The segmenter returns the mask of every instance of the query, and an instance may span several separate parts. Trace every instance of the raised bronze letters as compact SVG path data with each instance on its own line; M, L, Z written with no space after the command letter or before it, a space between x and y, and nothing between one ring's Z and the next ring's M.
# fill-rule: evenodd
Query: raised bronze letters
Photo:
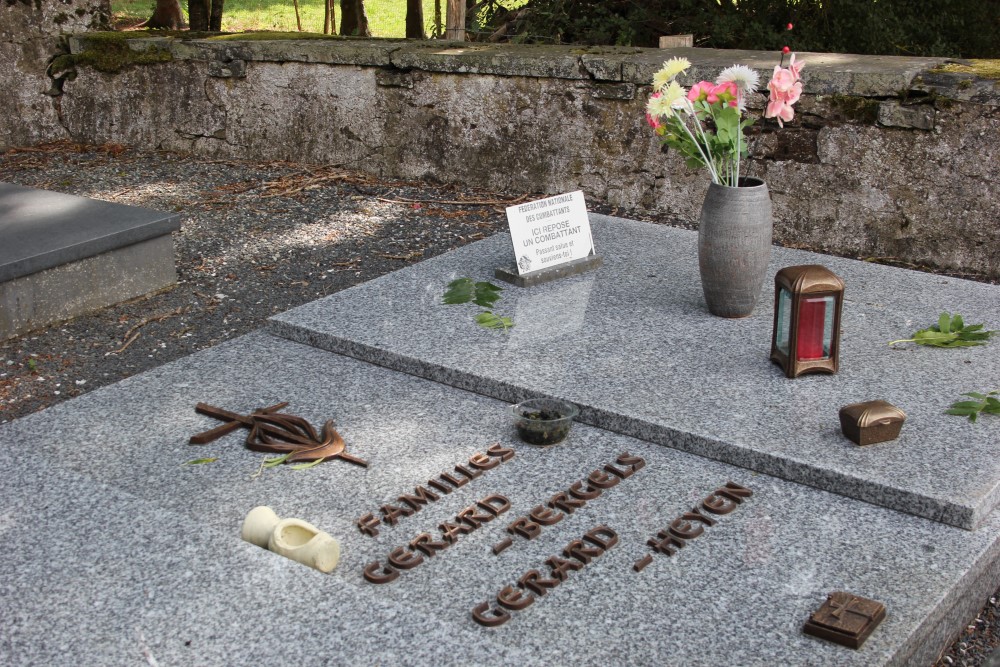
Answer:
M490 608L489 603L482 603L474 608L472 614L475 621L481 625L488 627L499 626L506 622L510 619L510 615L506 610L501 607L496 607Z
M565 514L570 514L585 506L588 500L596 499L607 489L611 488L646 465L641 457L634 456L626 452L617 457L616 462L622 469L610 464L590 473L586 479L575 482L565 491L553 495L545 505L538 505L526 516L519 517L506 528L509 533L528 540L536 538L541 532L543 526L553 525L561 521Z
M388 565L384 566L378 561L369 564L364 571L364 578L369 582L379 584L391 582L399 576L401 570L410 570L456 543L459 537L475 530L481 525L492 520L509 509L511 505L509 499L499 494L494 494L484 498L473 505L460 511L452 521L446 521L438 525L441 540L426 532L419 534L409 542L407 546L394 548L387 557ZM493 616L482 617L495 620ZM496 545L493 552L498 553ZM500 624L492 621L493 625Z
M515 453L513 449L501 446L497 443L488 447L486 455L478 451L468 459L468 466L461 464L454 466L454 470L443 472L426 482L426 487L422 485L416 486L412 494L402 494L396 499L399 504L385 504L380 507L381 520L372 513L367 513L357 520L356 525L363 534L374 537L380 534L377 527L380 522L395 526L401 517L407 517L417 512L430 503L439 500L441 494L448 494L482 475L484 471L489 470L514 457ZM494 508L484 507L484 511L491 512L495 516L507 509L498 511Z
M512 538L506 537L498 543L493 546L492 549L493 553L496 555L500 553L511 546L513 542Z
M374 561L365 567L363 574L365 579L371 583L380 584L388 583L395 580L399 575L399 571L389 567L383 567L379 561Z
M646 544L656 553L672 556L685 547L688 541L698 537L705 532L705 526L715 526L718 521L698 511L702 509L712 514L721 515L730 513L752 494L752 490L729 481L704 499L700 505L674 519L667 528L658 532L655 537L649 539ZM653 561L648 555L633 565L634 572L640 572Z
M478 624L489 627L499 626L511 619L510 611L520 611L531 605L537 598L542 597L568 579L570 571L578 571L619 542L617 532L605 525L600 525L584 534L581 539L571 541L562 551L564 557L552 556L544 561L549 570L548 576L535 569L525 572L519 579L515 587L508 585L499 591L496 597L497 607L488 602L481 603L472 609L472 617Z
M645 567L652 563L653 559L651 555L647 554L633 565L633 569L637 572L641 572Z

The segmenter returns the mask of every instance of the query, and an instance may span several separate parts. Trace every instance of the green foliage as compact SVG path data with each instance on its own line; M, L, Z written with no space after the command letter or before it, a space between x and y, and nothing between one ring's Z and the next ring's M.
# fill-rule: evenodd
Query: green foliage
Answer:
M997 391L991 391L986 394L975 392L969 392L961 394L975 399L970 401L959 401L952 404L950 409L946 410L946 414L952 415L965 416L972 422L976 422L979 414L987 414L1000 415L1000 399L996 398L1000 393Z
M713 174L719 174L720 183L737 187L736 165L748 156L748 149L742 129L754 124L754 118L741 119L741 112L735 107L702 101L693 103L695 115L702 125L715 129L697 133L687 128L684 119L676 115L663 119L665 131L661 142L682 155L688 168L694 169L707 166L705 156L710 156Z
M785 45L796 51L821 51L872 54L1000 58L1000 2L974 0L755 0L530 0L528 12L517 26L521 41L656 46L660 35L694 33L696 46L779 51ZM788 23L795 25L792 31L785 29Z
M475 316L475 320L480 326L490 329L509 329L515 325L510 318L496 315L490 310L501 295L502 288L485 281L475 282L468 278L459 278L450 282L443 297L443 303L448 305L473 303L485 309Z
M917 330L911 339L892 341L890 345L906 342L914 342L921 345L950 348L955 347L965 347L985 345L997 331L986 331L983 324L970 325L966 326L961 316L957 314L952 315L946 312L940 315L938 323L925 329Z
M485 281L475 282L468 278L460 278L451 282L443 298L443 304L459 304L472 302L485 308L491 308L500 297L501 288Z

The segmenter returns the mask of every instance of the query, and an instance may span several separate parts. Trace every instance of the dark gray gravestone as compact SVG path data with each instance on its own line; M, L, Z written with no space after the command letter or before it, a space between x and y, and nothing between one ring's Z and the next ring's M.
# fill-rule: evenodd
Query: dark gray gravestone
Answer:
M171 233L180 228L179 215L8 184L0 182L0 337L4 338L164 288L176 281Z

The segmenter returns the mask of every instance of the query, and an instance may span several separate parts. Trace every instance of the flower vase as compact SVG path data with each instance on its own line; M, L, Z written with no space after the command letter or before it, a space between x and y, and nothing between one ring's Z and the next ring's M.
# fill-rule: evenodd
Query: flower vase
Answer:
M700 273L704 295L709 310L713 315L729 318L743 318L751 315L760 295L766 277L771 248L773 222L771 201L766 184L760 179L745 177L740 179L738 188L711 183L701 210L698 241Z

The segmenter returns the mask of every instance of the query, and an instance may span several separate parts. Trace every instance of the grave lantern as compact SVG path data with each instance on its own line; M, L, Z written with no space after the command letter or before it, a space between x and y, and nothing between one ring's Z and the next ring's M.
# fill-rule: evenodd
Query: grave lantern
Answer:
M841 279L823 266L815 265L803 265L782 268L775 276L774 324L770 359L783 368L787 377L793 378L805 373L821 372L837 373L839 358L839 336L844 284Z

